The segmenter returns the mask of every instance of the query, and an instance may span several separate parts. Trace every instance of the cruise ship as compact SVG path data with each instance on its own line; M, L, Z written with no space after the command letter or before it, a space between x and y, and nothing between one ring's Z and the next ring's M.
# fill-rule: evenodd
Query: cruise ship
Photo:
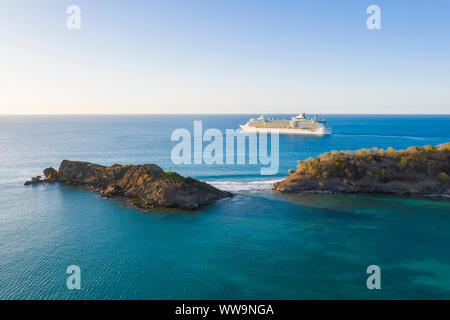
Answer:
M312 117L307 117L305 113L300 114L300 115L293 117L289 120L288 119L282 120L266 119L262 116L250 119L245 125L240 125L240 126L244 132L261 133L266 133L277 132L280 134L288 134L311 135L326 135L331 134L331 129L324 119L320 119L316 116Z

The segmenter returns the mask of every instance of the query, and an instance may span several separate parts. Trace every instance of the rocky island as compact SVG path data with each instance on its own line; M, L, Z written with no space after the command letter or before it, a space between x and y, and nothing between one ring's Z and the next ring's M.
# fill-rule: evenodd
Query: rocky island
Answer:
M229 192L222 191L204 182L189 177L185 178L177 173L169 171L165 172L158 166L154 164L132 165L122 165L104 166L87 162L63 160L58 171L52 168L44 169L45 180L39 176L27 181L25 185L45 182L50 183L58 182L70 185L78 185L86 187L92 191L99 192L102 197L115 197L125 199L140 209L147 210L154 208L175 208L192 210L212 204L221 199L232 196Z
M323 154L315 158L309 158L304 161L299 161L297 170L292 170L291 175L282 181L274 184L275 191L288 193L324 192L347 193L371 193L450 196L450 142L436 146L410 147L405 150L396 150L392 148L385 149L363 149L356 151L334 151Z

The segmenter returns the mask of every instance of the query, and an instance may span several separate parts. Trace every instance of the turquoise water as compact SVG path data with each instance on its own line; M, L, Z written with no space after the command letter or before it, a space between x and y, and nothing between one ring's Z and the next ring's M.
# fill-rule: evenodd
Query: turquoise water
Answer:
M418 299L450 298L450 201L441 199L386 196L313 194L305 195L283 195L271 193L270 183L287 175L287 169L295 168L297 160L332 150L383 147L405 148L412 145L437 144L450 141L450 116L379 116L325 115L335 134L324 138L280 136L280 172L274 177L260 177L258 165L175 166L170 160L170 150L176 144L170 141L170 134L176 128L192 129L193 120L203 120L203 128L235 128L249 119L248 115L213 116L199 115L194 116L82 116L0 117L0 299L11 299L310 299L319 298ZM23 181L50 166L57 167L62 159L86 160L103 164L151 162L207 181L237 193L234 198L194 213L167 211L140 212L126 206L120 200L102 200L81 188L57 185L23 187ZM80 265L82 276L82 290L67 290L65 269L70 265ZM368 290L366 268L373 263L381 267L381 290Z

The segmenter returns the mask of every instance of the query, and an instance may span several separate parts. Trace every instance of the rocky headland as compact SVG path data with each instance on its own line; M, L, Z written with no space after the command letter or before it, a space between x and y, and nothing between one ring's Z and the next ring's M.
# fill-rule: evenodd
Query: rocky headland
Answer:
M431 195L450 196L450 142L436 146L410 147L405 150L397 150L390 148L385 150L376 148L353 151L334 151L323 154L315 158L309 158L304 161L299 161L297 170L292 170L291 175L282 181L274 184L274 190L287 193L325 192L342 193L371 193L417 195Z
M122 165L104 166L87 162L63 160L60 165L59 170L48 168L44 170L45 179L39 176L33 178L24 185L47 182L52 183L58 182L66 184L83 186L92 191L99 192L102 197L115 197L125 199L140 209L147 210L154 208L175 208L193 210L212 204L221 199L232 196L229 192L222 191L204 182L189 177L185 178L177 173L169 171L165 172L158 166L154 164L132 165Z

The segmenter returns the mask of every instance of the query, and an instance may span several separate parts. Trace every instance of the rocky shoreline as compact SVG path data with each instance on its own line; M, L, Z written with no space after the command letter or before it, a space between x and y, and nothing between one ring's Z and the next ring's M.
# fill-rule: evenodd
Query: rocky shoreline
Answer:
M354 151L334 151L323 154L315 158L309 158L304 161L299 161L297 170L291 170L289 177L272 185L275 191L283 193L371 193L450 197L450 142L436 146L410 147L405 150L395 150L390 147L386 150L374 148ZM155 208L173 208L193 210L210 205L221 199L233 196L230 192L220 190L204 182L169 171L165 172L156 164L104 166L87 162L63 160L58 170L47 168L43 171L45 179L40 176L34 177L24 185L43 183L59 183L83 186L92 191L100 193L100 198L122 198L142 210L149 210Z
M353 151L334 151L323 154L315 158L309 158L304 161L299 161L297 170L291 172L291 176L280 182L275 183L273 187L275 191L286 193L305 193L320 192L343 193L366 193L416 195L424 196L433 195L444 197L450 196L450 142L436 146L410 147L405 150L396 150L392 148L385 150L376 148Z
M44 171L45 180L40 176L35 177L25 183L25 185L40 183L63 183L69 185L78 185L83 186L92 191L99 192L101 197L125 199L140 209L145 210L156 208L172 208L193 210L210 205L221 199L233 196L230 192L222 191L204 182L189 177L185 178L177 173L169 171L165 172L158 166L154 164L132 165L122 165L104 166L87 162L64 160L60 163L59 171L48 167Z

